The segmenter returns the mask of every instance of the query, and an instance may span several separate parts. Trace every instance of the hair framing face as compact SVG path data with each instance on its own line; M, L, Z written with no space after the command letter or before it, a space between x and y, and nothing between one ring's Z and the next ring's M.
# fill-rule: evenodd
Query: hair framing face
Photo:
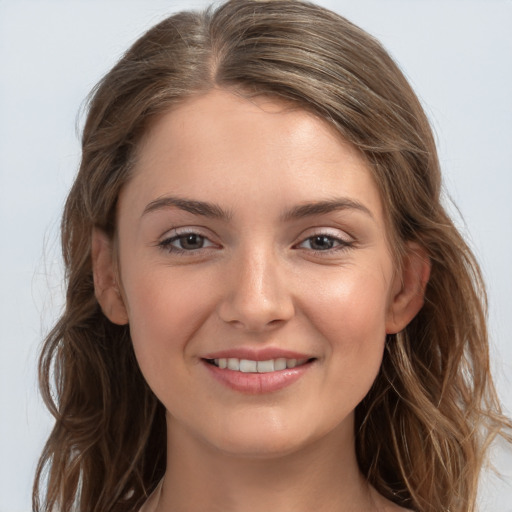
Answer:
M505 426L490 376L485 315L485 294L477 262L441 206L439 165L432 133L422 107L400 70L376 40L340 16L312 4L285 0L265 1L233 0L201 13L186 12L173 15L145 33L93 90L82 140L82 162L67 201L62 222L62 242L67 281L66 310L46 340L40 362L41 392L57 421L39 463L34 490L34 511L69 510L78 501L78 511L136 509L166 471L161 447L165 445L164 411L140 375L131 345L128 327L112 324L103 314L95 297L91 261L91 236L94 229L101 229L115 241L117 198L131 175L139 144L155 119L189 98L218 87L247 97L270 96L325 119L367 159L384 205L398 262L406 242L413 242L424 248L433 265L424 308L405 330L388 338L383 364L373 388L357 409L356 440L360 469L380 493L397 503L422 512L474 510L478 476L489 440ZM48 489L42 506L38 498L43 471L48 470ZM51 376L56 378L57 400L52 397Z

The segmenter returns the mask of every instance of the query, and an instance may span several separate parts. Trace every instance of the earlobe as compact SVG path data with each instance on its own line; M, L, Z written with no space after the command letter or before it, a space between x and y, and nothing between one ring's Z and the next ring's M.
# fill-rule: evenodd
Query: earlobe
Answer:
M105 316L112 322L119 325L124 325L128 323L128 315L117 281L115 260L112 240L100 229L94 227L92 235L92 264L95 293L97 299Z
M394 277L396 281L393 291L393 295L390 302L386 324L386 334L392 334L397 333L405 328L422 308L424 301L425 291L430 275L431 267L431 263L424 248L418 244L410 241L407 245L407 251L403 259L401 274Z

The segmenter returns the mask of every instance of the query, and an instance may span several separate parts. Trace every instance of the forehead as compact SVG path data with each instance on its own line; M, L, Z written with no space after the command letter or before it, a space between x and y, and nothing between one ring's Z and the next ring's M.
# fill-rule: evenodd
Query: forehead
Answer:
M211 145L210 149L227 149L226 135L229 130L229 140L233 146L249 150L265 142L265 147L281 145L284 149L285 144L296 145L305 144L302 149L302 156L306 156L308 148L314 149L311 144L318 145L323 142L322 150L326 159L333 156L333 149L338 150L340 145L345 147L346 153L350 152L352 157L362 157L356 148L346 142L331 124L296 104L265 95L253 97L246 97L230 91L215 89L204 94L187 98L169 111L161 115L151 123L139 147L139 155L144 159L154 157L166 147L177 155L193 158L196 151L187 151L196 148L199 141L202 146Z
M244 198L258 202L260 208L276 207L276 203L290 204L348 194L365 201L380 215L381 211L380 198L367 162L356 148L342 139L334 127L306 110L266 97L247 99L226 91L215 90L203 95L188 99L175 108L156 119L141 142L130 188L147 203L164 194L190 196L194 199L224 201L235 206Z

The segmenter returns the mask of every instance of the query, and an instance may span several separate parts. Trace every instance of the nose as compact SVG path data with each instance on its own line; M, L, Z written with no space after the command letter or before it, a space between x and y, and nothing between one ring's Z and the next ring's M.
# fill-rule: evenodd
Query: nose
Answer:
M290 280L283 265L279 265L276 257L269 251L261 249L251 251L243 257L237 259L236 263L229 268L225 283L225 291L218 307L218 314L223 321L235 327L252 332L266 331L284 323L293 317L295 313Z

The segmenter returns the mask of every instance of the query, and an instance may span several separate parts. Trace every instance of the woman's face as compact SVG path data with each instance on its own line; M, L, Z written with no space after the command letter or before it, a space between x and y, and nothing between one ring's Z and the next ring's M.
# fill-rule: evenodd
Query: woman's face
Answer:
M168 411L168 425L179 436L186 436L232 454L258 456L289 453L332 433L352 435L354 409L371 387L381 364L386 332L398 331L402 318L398 307L403 275L398 275L390 252L381 200L366 163L354 148L342 141L328 124L301 110L292 110L270 99L245 100L227 92L215 91L190 100L158 119L141 146L133 177L121 193L118 208L118 272L123 314L100 298L105 314L118 324L128 320L138 362L148 383Z

